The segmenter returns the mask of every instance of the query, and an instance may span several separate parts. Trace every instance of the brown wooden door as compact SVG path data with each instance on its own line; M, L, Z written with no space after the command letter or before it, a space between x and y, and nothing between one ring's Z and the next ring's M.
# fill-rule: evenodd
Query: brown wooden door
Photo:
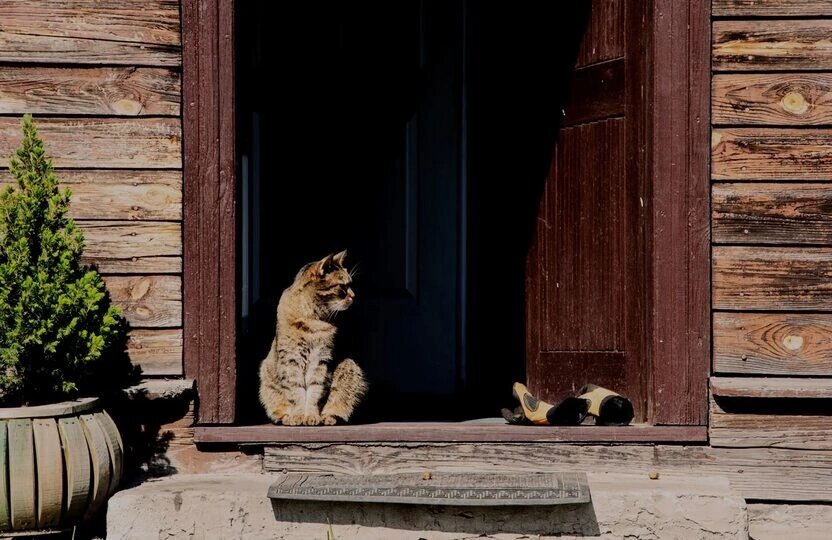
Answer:
M588 3L589 14L570 83L571 89L553 150L551 166L541 197L534 240L527 259L527 377L531 391L552 402L576 392L584 383L595 383L623 392L634 400L638 421L646 418L644 381L647 371L645 352L645 309L646 305L643 190L645 185L643 92L641 82L644 56L639 44L645 41L640 24L644 0L607 0Z

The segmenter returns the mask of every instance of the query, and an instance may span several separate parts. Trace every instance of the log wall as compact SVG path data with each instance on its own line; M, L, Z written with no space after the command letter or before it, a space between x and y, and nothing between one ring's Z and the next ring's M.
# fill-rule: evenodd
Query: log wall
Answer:
M814 481L830 474L832 450L832 45L832 2L803 0L712 0L712 118L713 364L710 441L715 457L737 448L749 457L768 452L784 456L759 466L768 467L787 460L794 468L776 476L777 485L762 482L748 493L749 498L832 501L832 495ZM809 454L818 459L811 464L800 461Z
M182 207L181 42L179 0L110 0L106 2L87 0L1 0L0 11L0 185L12 181L7 170L8 159L20 141L20 119L25 112L32 113L56 167L60 181L73 192L71 213L87 236L86 260L99 266L113 298L131 324L130 355L148 376L182 375Z

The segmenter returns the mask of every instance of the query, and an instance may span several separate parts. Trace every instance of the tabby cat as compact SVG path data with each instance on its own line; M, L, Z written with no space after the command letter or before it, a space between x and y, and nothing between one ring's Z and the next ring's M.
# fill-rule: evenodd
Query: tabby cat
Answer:
M332 348L337 328L330 322L337 312L345 310L352 304L355 296L351 288L352 276L344 266L346 250L306 265L298 272L292 284L282 293L277 310L276 334L267 357L263 360L260 370L260 400L271 421L288 425L335 425L339 420L347 422L366 392L367 386L363 372L353 360L345 359L333 367Z

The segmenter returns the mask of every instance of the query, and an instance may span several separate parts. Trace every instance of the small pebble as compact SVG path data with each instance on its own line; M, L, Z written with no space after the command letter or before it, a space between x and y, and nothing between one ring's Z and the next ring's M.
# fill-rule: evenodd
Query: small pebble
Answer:
M432 475L431 472L427 471L422 473L422 480L430 480L432 479Z
M648 476L651 480L655 480L659 479L659 472L657 471L650 471L648 475Z

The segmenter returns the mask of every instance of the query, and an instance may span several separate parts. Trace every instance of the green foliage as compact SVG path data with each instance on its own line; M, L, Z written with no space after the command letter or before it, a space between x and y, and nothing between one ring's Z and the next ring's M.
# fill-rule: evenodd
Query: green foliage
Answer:
M98 272L81 264L81 256L84 246L84 236L67 214L71 195L69 190L60 190L51 161L47 156L30 115L23 118L23 140L10 163L10 171L17 184L16 188L10 186L0 194L0 400L5 406L59 401L94 391L96 366L124 341L125 324L117 309L111 305L103 282Z

